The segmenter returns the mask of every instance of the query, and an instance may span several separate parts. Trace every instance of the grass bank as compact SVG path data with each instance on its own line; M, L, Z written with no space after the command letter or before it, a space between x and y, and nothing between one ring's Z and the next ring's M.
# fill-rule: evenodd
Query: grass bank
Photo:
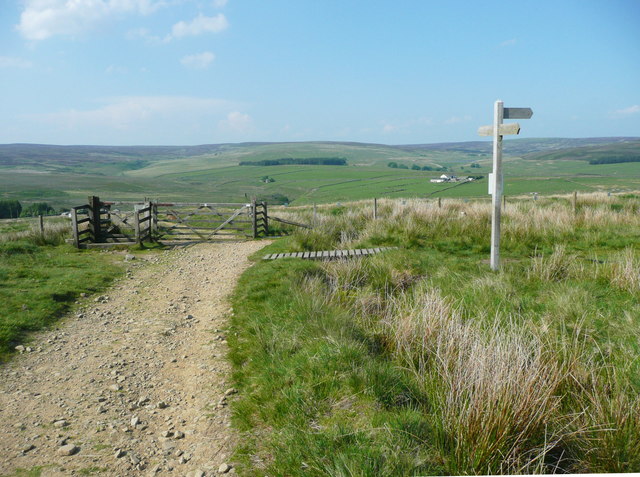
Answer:
M81 293L95 293L107 287L122 270L114 261L112 256L98 252L77 250L68 245L64 245L64 239L70 235L67 222L48 224L42 234L37 227L6 230L0 236L0 320L0 360L5 360L16 345L28 342L29 333L40 330L52 324L71 308Z
M230 345L240 399L234 404L235 425L244 434L238 456L247 475L394 475L580 472L636 472L640 470L640 353L636 332L640 323L640 214L640 199L636 196L583 195L575 211L568 196L509 204L504 218L503 269L493 274L488 268L490 205L449 200L440 207L420 201L382 201L379 210L381 218L373 222L369 208L358 204L322 209L315 217L316 226L272 245L272 252L394 245L400 249L374 257L342 262L317 263L293 259L257 263L242 278L235 295ZM290 218L308 223L314 219L310 209Z

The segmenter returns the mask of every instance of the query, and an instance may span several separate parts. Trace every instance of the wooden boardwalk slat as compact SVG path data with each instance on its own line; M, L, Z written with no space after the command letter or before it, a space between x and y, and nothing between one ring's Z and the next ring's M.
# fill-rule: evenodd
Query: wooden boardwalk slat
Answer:
M372 255L396 248L397 247L374 247L376 248L362 249L339 250L319 251L315 251L280 253L268 254L263 257L264 260L273 260L283 258L319 259L326 259L324 260L339 258L360 257Z

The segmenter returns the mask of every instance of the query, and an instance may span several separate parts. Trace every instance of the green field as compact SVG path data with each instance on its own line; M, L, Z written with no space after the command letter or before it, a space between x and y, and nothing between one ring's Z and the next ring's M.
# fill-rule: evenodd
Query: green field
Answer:
M203 201L244 201L254 196L275 203L285 196L291 204L325 203L381 197L488 197L486 178L473 183L457 184L435 184L428 181L444 171L415 171L410 166L441 168L456 176L485 175L491 170L490 142L479 142L441 145L391 146L372 144L311 142L307 143L236 144L201 146L190 148L97 148L93 153L89 146L60 148L44 146L31 150L29 145L7 150L0 146L0 198L28 201L45 200L58 207L77 205L93 194L111 200L142 200L146 197L164 200ZM613 137L606 148L596 140L526 140L505 142L505 195L570 193L575 192L640 190L640 163L590 165L588 160L602 157L604 149L615 154L631 154L640 148L640 141L615 142ZM348 166L287 165L283 166L238 166L238 162L285 158L305 158L309 157L345 157ZM392 169L386 165L393 161L410 169ZM262 180L266 175L276 181L267 183ZM576 148L576 144L591 143L597 144Z

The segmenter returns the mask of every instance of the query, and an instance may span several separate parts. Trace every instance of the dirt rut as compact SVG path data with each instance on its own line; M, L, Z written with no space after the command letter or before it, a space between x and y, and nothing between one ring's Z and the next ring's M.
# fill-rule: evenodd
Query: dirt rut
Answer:
M239 276L250 264L246 257L265 246L265 241L228 244L202 244L130 260L127 275L101 296L84 298L81 307L51 330L41 334L8 364L0 366L0 475L12 475L19 469L41 468L41 475L167 475L198 476L235 472L229 459L234 443L227 403L235 397L235 391L229 382L229 366L226 360L226 329L231 310L227 298Z

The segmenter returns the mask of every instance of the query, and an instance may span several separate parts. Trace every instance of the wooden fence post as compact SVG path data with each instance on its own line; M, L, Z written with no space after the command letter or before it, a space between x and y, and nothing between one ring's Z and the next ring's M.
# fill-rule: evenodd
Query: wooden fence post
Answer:
M506 210L506 195L503 195L502 197L502 201L503 203L502 202L503 211Z
M269 236L268 212L267 203L264 201L262 201L263 215L264 230L265 236Z
M378 213L377 198L374 198L374 202L373 215L374 220L378 218Z
M141 244L141 240L140 221L140 212L137 208L134 212L134 219L135 237L135 241L139 244Z
M577 212L577 191L574 191L573 196L572 203L574 216Z
M438 197L438 208L441 208L442 206L442 201L441 197Z
M74 207L72 207L71 210L72 227L73 239L73 243L74 247L79 248L79 233L77 219L77 209Z
M100 201L99 197L95 196L88 196L89 204L88 202L89 208L90 227L93 237L94 243L101 243L101 226L100 205Z
M158 213L157 202L151 202L150 204L151 208L150 212L152 216L151 221L150 228L151 226L150 233L150 241L154 241L157 234L158 228Z
M253 238L256 239L258 235L257 226L256 204L256 200L254 197L251 202L252 220Z
M43 215L39 215L39 229L41 236L44 236L44 224Z

